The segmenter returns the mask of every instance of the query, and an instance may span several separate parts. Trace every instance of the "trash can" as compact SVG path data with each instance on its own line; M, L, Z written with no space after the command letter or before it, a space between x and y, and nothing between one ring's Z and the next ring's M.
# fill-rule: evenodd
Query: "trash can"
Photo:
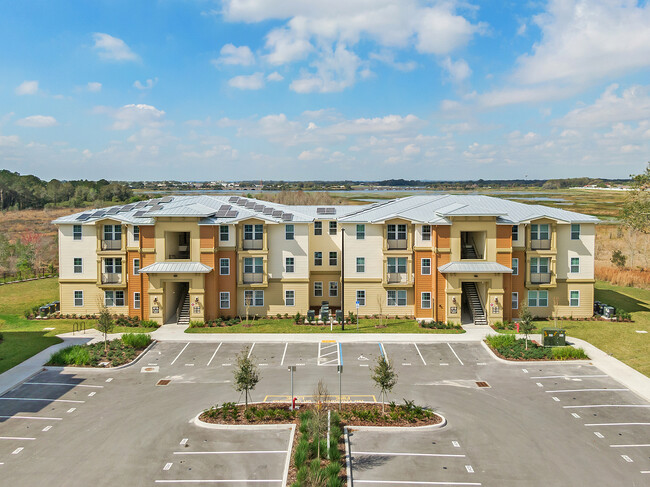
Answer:
M615 308L611 306L604 306L603 309L603 317L610 319L614 318L615 314Z
M603 308L604 304L599 301L595 301L594 304L594 314L597 314L602 315L603 311Z
M321 308L320 313L320 320L324 322L328 321L329 319L329 308Z
M546 328L542 330L542 338L543 346L547 347L558 346L566 346L566 338L565 329L551 328Z
M315 311L310 309L307 313L307 317L308 321L314 321L315 319Z
M60 301L54 301L53 303L55 306L55 311L60 311Z
M56 306L55 303L51 303L46 306L49 308L49 314L53 314L56 310Z
M40 316L43 317L47 316L49 312L49 306L41 306L39 309Z

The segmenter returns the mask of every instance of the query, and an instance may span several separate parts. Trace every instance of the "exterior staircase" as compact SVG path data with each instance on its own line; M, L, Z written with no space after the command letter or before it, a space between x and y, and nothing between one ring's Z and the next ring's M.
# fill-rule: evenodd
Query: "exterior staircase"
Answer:
M474 245L471 243L464 243L462 249L462 258L465 259L478 259L478 255L476 252Z
M488 323L485 314L485 310L481 302L475 283L471 282L462 283L462 292L466 295L473 321L475 325L487 325Z
M188 292L183 299L177 315L177 325L189 325L190 319L190 297Z

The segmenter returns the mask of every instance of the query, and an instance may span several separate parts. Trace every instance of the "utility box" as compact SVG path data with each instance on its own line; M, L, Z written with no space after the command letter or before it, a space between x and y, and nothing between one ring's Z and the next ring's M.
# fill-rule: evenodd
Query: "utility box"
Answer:
M546 328L542 330L542 336L543 346L547 347L558 346L566 346L566 336L565 329L551 328Z
M336 320L338 323L342 323L343 319L343 311L341 310L336 310Z
M314 321L315 319L315 311L310 309L307 313L307 319L310 321Z
M597 314L602 315L603 311L603 308L604 304L599 301L594 301L594 314Z
M611 306L604 306L603 309L603 317L610 319L614 318L615 314L615 308Z

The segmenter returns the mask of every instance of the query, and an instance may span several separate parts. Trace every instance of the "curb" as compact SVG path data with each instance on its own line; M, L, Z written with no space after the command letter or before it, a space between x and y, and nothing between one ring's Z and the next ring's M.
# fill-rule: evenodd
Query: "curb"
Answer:
M40 373L48 369L44 368L46 367L41 367L36 371L32 373L32 374L16 383L8 388L4 390L0 390L0 396L12 391L31 379Z
M349 438L349 430L346 425L344 428L344 436L346 452L346 467L347 485L351 487L353 484L351 469L351 452Z
M68 372L78 371L82 370L102 373L103 372L110 372L127 368L132 366L136 364L157 342L156 340L152 340L152 342L132 361L126 364L115 367L102 368L98 367L89 367L63 366L43 366L43 370L48 370Z
M291 429L295 430L295 423L266 424L247 424L235 425L225 424L209 423L201 421L199 418L204 411L200 411L191 422L197 426L208 429L221 430L232 430L243 429L241 430L252 429L277 430Z
M493 359L501 363L512 365L520 365L529 363L532 364L551 364L556 365L560 364L595 365L592 360L507 360L497 356L491 348L482 339L481 345L489 352Z
M369 431L392 432L406 432L411 430L422 431L441 429L447 425L447 421L445 417L438 413L434 413L442 419L441 422L433 425L415 426L348 426L344 427L349 431Z
M293 449L295 434L296 425L292 424L289 443L289 449L286 460L285 465L283 477L282 487L286 487L287 483L288 474L290 466L291 460L291 456Z

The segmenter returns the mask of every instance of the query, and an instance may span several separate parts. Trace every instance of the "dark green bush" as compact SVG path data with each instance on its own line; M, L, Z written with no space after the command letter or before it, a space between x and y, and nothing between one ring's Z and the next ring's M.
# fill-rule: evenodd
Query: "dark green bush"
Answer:
M147 334L139 333L137 334L130 333L122 335L122 340L124 345L138 349L146 348L152 341L151 337Z

